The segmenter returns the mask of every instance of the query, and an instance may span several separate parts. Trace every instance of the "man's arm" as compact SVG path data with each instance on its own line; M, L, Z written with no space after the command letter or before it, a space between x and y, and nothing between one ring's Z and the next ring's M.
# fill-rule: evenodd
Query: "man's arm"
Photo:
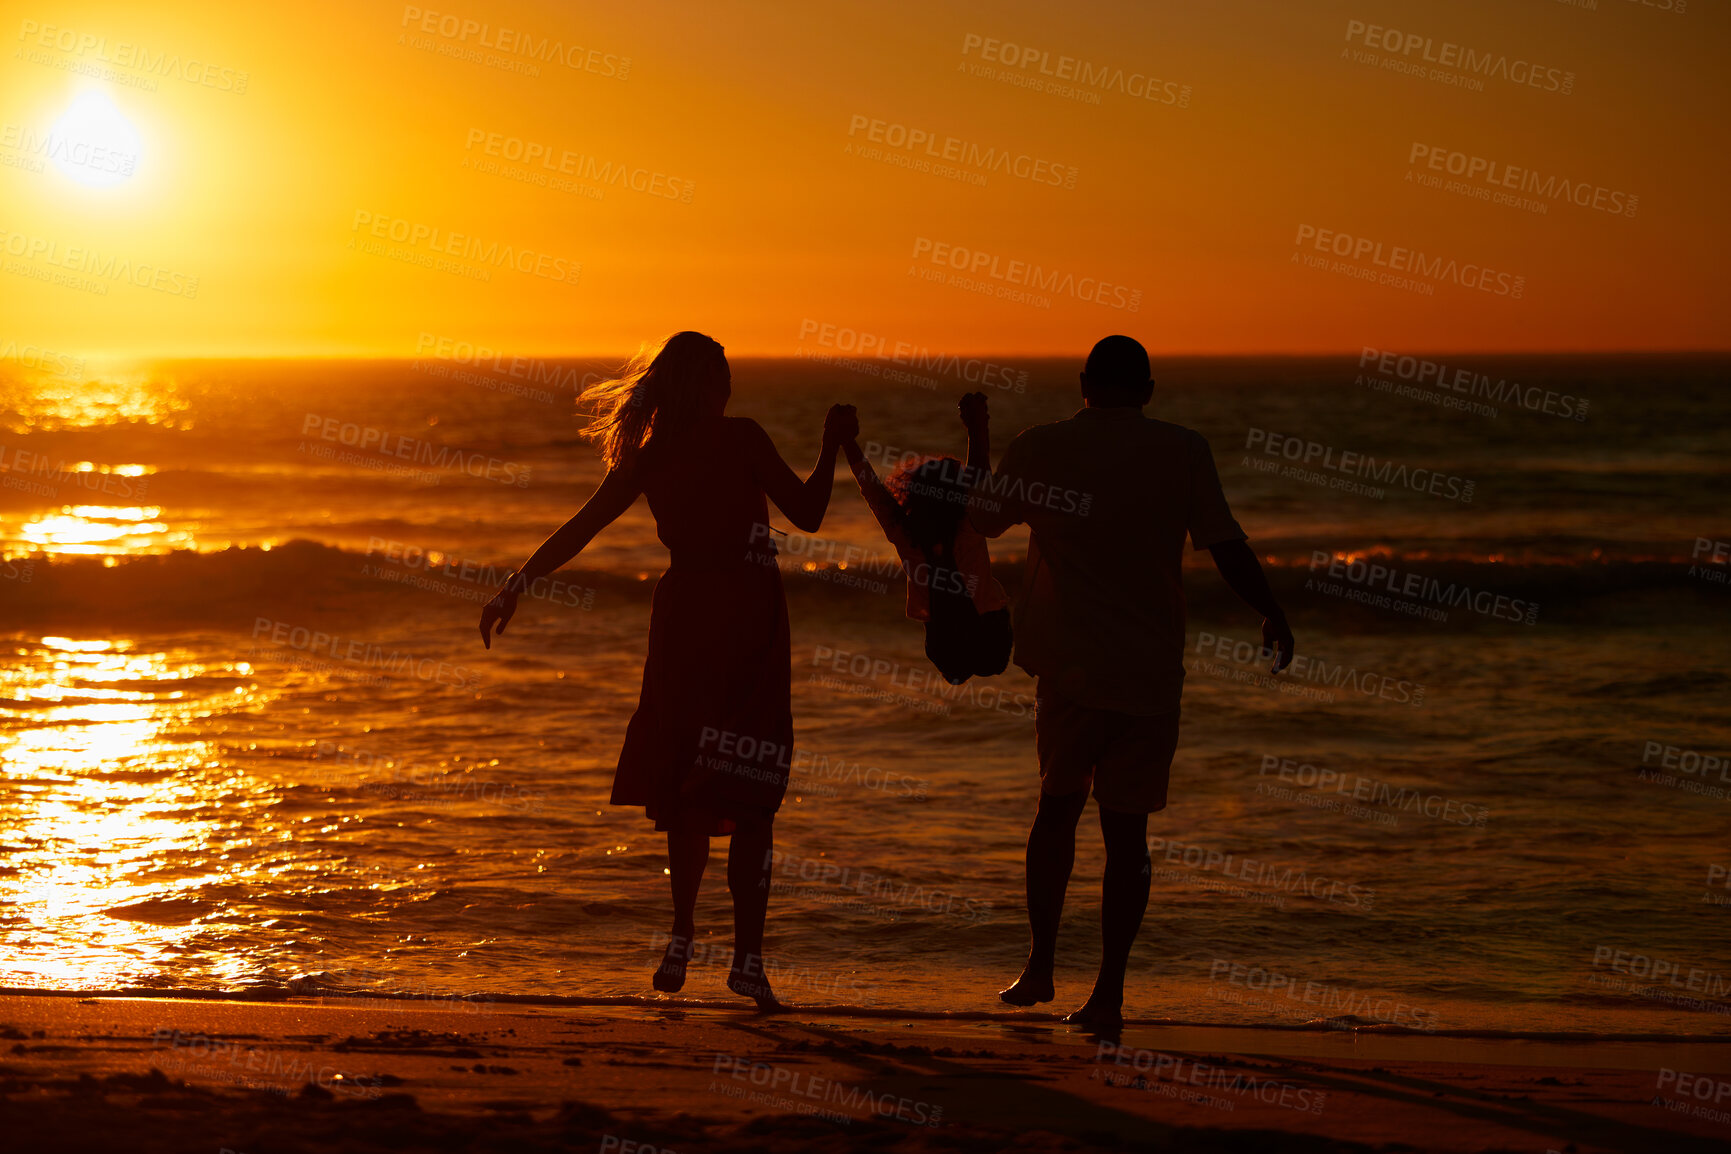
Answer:
M990 471L990 446L988 401L983 393L975 392L964 395L958 405L961 420L967 432L967 477L975 480Z
M967 518L976 531L989 538L997 538L1012 526L1025 520L1018 488L1014 483L1015 472L1019 469L1023 438L1017 437L1006 450L995 474L990 470L989 461L982 444L978 471L974 466L971 443L968 471L972 477ZM974 439L970 429L970 443Z
M1262 628L1263 649L1275 652L1276 660L1270 671L1278 673L1291 663L1294 653L1294 638L1284 613L1274 596L1258 559L1245 540L1235 539L1211 546L1209 551L1222 578L1237 595L1264 617Z

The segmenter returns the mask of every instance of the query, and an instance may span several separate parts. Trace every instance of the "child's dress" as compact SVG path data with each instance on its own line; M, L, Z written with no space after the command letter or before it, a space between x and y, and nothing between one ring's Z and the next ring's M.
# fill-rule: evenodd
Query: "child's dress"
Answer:
M906 616L925 624L925 653L949 683L959 685L976 675L989 676L1004 672L1012 650L1012 632L1007 595L991 574L987 540L962 516L954 540L920 548L905 532L902 510L863 456L852 470L870 510L900 558L907 577Z

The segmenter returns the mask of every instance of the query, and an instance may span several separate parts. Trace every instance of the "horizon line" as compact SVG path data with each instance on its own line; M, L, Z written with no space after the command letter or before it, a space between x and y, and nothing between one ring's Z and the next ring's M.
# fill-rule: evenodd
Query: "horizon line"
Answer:
M473 342L462 342L490 356L465 360L422 353L359 352L334 350L299 352L71 352L82 360L134 362L205 361L363 361L396 362L435 360L460 364L502 362L517 360L572 361L628 361L637 351L589 352L516 350ZM1407 357L1433 358L1572 357L1731 357L1730 346L1722 348L1637 348L1546 350L1520 349L1411 350L1381 349L1376 351ZM1363 357L1369 346L1331 351L1263 351L1251 352L1179 351L1149 352L1150 360L1321 360ZM917 349L919 356L1001 361L1086 360L1087 351L1043 352L976 351ZM818 364L841 359L894 362L894 357L868 352L823 349L823 359L806 353L729 352L732 360L806 360ZM57 355L68 355L69 349L54 350Z

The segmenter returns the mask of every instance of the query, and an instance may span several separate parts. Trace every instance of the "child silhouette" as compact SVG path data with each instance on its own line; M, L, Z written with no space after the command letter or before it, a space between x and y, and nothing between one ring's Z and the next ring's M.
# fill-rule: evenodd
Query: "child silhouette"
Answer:
M1012 649L1011 621L1004 590L991 574L987 540L967 521L967 504L973 481L989 469L989 416L986 396L969 392L959 403L960 416L968 434L968 460L966 465L952 457L927 457L901 465L882 483L853 438L841 445L865 500L901 560L907 579L906 616L925 623L925 653L950 684L961 685L975 675L988 676L1004 672Z

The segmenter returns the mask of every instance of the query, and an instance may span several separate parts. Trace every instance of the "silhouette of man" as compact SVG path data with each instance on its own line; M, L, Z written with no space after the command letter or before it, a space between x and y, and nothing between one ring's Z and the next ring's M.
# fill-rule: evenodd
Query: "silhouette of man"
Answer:
M1164 808L1179 725L1185 622L1181 572L1184 537L1209 552L1226 583L1264 618L1261 637L1278 673L1293 659L1293 633L1225 499L1209 446L1200 433L1143 414L1154 390L1148 355L1136 340L1115 334L1095 345L1079 378L1085 407L1068 420L1029 428L1012 440L995 471L979 477L970 494L969 520L989 538L1022 521L1032 530L1023 589L1015 609L1015 663L1038 679L1036 740L1042 793L1026 849L1026 892L1032 944L1023 974L999 996L1014 1006L1052 1001L1056 937L1075 850L1075 829L1093 787L1106 849L1101 908L1102 960L1088 1001L1064 1020L1107 1032L1121 1028L1124 972L1151 890L1146 816Z

